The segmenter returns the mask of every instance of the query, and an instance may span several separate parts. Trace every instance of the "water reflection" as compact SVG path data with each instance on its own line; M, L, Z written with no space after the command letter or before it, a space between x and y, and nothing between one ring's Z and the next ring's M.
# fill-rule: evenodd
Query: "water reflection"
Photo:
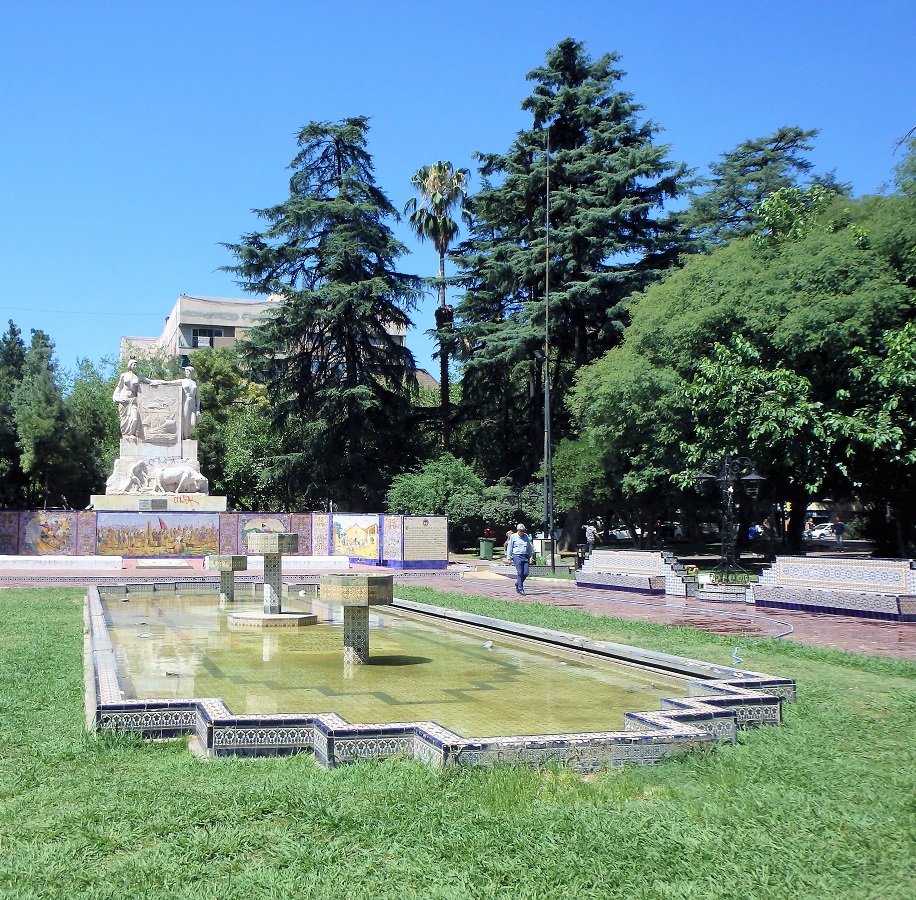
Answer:
M241 632L227 630L228 613L260 608L258 599L237 600L227 609L216 596L158 594L147 596L131 594L128 602L109 601L110 631L124 688L130 696L148 699L172 697L221 697L234 713L335 712L352 722L371 723L434 720L468 737L502 734L562 733L621 729L626 710L658 709L660 698L686 694L682 680L630 667L587 662L572 654L556 653L502 636L423 622L388 607L370 612L370 664L346 667L343 662L343 607L292 596L284 609L317 614L319 623L305 628Z

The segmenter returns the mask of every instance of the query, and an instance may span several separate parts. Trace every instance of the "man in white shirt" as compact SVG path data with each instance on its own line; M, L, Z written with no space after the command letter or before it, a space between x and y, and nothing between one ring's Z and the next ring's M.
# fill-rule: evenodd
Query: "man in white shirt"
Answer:
M506 562L514 563L517 572L516 589L517 593L525 595L524 582L528 576L530 560L532 553L532 543L524 524L518 523L516 532L509 539L506 546Z

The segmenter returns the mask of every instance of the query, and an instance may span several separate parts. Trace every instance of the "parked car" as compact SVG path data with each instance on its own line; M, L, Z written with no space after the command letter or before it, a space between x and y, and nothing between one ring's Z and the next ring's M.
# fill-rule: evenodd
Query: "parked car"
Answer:
M834 539L834 532L833 525L829 523L823 523L812 528L810 532L807 533L807 540L830 540Z
M628 529L620 527L622 528L608 529L607 536L609 542L618 541L629 541L633 539ZM641 529L636 528L636 534L641 537Z

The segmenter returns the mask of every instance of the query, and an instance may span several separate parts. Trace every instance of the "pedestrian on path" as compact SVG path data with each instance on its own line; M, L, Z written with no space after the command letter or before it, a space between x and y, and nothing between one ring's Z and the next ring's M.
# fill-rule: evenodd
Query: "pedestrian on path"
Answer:
M594 520L590 520L584 527L589 556L594 551L595 543L600 541L599 533Z
M530 561L532 553L532 542L525 525L519 522L516 532L507 540L506 555L506 562L514 563L517 572L516 589L518 594L525 595L524 582L528 576Z
M843 551L843 538L847 528L838 515L833 526L833 531L835 538L835 546L838 551Z

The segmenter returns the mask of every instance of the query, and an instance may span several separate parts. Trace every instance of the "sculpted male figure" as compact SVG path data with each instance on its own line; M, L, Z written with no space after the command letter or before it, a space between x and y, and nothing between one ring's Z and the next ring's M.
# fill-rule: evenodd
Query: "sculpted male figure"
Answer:
M188 439L199 420L200 414L200 399L198 386L195 378L197 370L191 365L184 367L185 378L176 380L155 382L159 384L176 384L182 386L182 428L181 433L183 439Z

